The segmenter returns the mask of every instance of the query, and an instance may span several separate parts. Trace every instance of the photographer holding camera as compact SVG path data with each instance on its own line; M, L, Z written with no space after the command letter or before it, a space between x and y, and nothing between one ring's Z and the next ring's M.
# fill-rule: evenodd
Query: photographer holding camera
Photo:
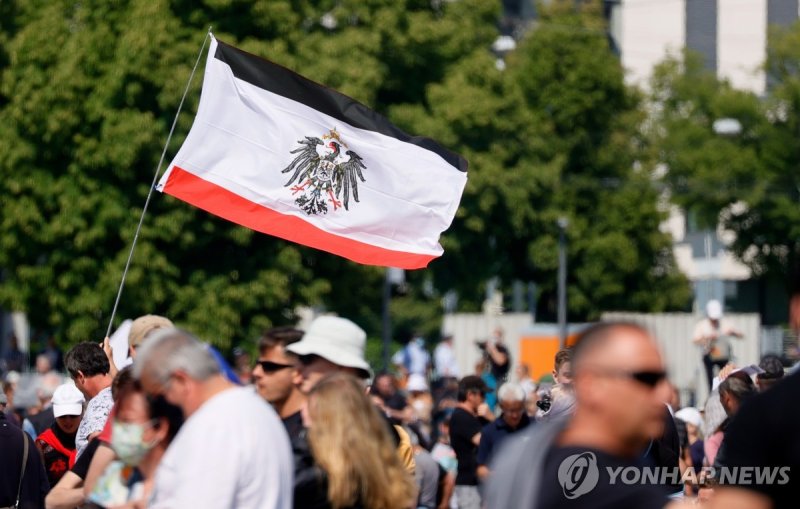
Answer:
M489 364L489 368L491 373L498 385L504 383L507 379L510 370L511 360L509 351L504 344L504 332L502 328L498 327L493 331L492 337L488 341L476 343L483 352L485 357Z
M572 380L571 357L571 351L568 347L557 352L552 373L555 385L548 391L540 394L540 398L537 402L538 410L536 416L536 420L549 420L564 415L570 414L573 410L575 402L574 395L571 389Z

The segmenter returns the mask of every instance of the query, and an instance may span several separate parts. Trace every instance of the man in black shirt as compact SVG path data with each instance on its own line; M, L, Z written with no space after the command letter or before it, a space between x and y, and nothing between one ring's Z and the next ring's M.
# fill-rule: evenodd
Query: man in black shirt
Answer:
M539 424L506 441L493 466L487 494L487 506L496 509L604 508L655 509L667 505L666 492L662 486L642 482L644 463L643 456L650 441L662 435L664 428L664 410L670 391L658 346L646 330L637 325L628 323L604 323L588 328L578 339L572 356L573 383L577 403L574 414L568 419Z
M748 476L742 475L731 480L719 479L726 485L716 488L710 504L711 509L780 509L797 507L800 490L800 413L797 404L797 396L800 392L800 373L796 373L777 383L767 391L747 400L727 428L724 440L726 454L725 463L730 473L737 469L777 469L778 474L773 476L773 483L757 482L758 471ZM785 476L779 473L788 466ZM768 470L760 473L769 474Z
M476 455L481 436L482 423L479 417L484 417L484 422L493 420L493 416L484 401L488 388L481 378L476 376L466 376L459 382L458 397L458 403L450 418L450 439L451 445L455 452L458 462L455 491L459 509L481 509L481 498L478 490L477 463Z
M511 363L510 354L507 348L504 344L504 333L503 329L498 327L494 330L492 338L485 343L485 351L487 359L489 363L491 373L497 382L498 386L506 381L510 369Z
M303 335L302 331L289 327L276 327L265 332L259 342L259 358L252 372L257 392L269 403L273 406L284 424L291 440L295 439L303 429L301 414L301 409L305 403L306 399L298 386L300 378L299 371L299 363L296 355L290 353L285 349L288 345L299 342Z
M525 410L525 403L526 395L524 390L518 383L505 383L498 391L498 401L502 412L501 416L485 426L482 430L477 454L478 476L483 483L490 475L489 465L495 452L499 450L502 444L508 437L525 429L531 422Z

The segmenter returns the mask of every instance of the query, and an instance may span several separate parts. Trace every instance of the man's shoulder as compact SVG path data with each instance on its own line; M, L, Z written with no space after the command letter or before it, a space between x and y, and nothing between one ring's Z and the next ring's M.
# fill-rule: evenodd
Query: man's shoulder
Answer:
M694 328L695 333L710 331L712 328L710 320L708 318L704 318L695 323Z
M770 442L785 451L788 445L785 441L790 440L796 443L800 440L794 431L800 423L800 411L794 403L797 395L800 391L800 374L794 374L783 380L765 392L757 395L744 403L735 418L731 420L725 431L726 437L730 436L732 441L737 442L736 448L746 445L745 449L749 449L762 454L767 451L761 447Z
M735 429L744 426L755 426L761 431L768 433L775 427L785 429L800 424L800 411L794 403L800 390L800 372L786 377L768 390L756 395L744 402L735 419L731 420L730 425Z
M218 417L224 416L228 421L232 416L235 418L272 416L277 416L272 408L250 388L237 386L225 390L216 395L205 402L198 411Z
M493 436L499 432L503 426L501 417L499 417L481 427L481 436Z
M453 411L450 418L451 426L454 421L459 422L465 422L478 421L477 417L460 407L456 407Z
M96 394L88 403L86 408L86 412L101 410L105 408L110 408L113 404L113 400L111 388L110 386L105 388Z
M433 472L438 472L439 465L429 452L423 450L414 454L416 466L422 470L428 472L429 474Z

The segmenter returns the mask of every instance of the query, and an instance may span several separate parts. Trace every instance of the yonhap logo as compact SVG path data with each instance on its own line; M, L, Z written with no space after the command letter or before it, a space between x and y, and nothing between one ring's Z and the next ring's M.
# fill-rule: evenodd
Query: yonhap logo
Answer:
M567 499L575 499L593 490L599 481L599 471L594 453L590 452L585 452L578 454L572 455L564 459L559 466L558 473L558 480L562 487L564 495Z

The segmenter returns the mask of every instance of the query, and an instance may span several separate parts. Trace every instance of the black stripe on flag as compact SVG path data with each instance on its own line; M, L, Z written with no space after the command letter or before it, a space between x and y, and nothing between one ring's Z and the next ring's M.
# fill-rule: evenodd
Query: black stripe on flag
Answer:
M228 65L235 77L263 89L306 105L324 114L342 121L354 127L372 131L415 145L435 153L455 168L465 172L468 164L464 158L453 152L446 149L430 138L409 135L394 125L382 115L353 99L337 91L314 82L284 67L229 45L217 40L218 45L214 57Z

